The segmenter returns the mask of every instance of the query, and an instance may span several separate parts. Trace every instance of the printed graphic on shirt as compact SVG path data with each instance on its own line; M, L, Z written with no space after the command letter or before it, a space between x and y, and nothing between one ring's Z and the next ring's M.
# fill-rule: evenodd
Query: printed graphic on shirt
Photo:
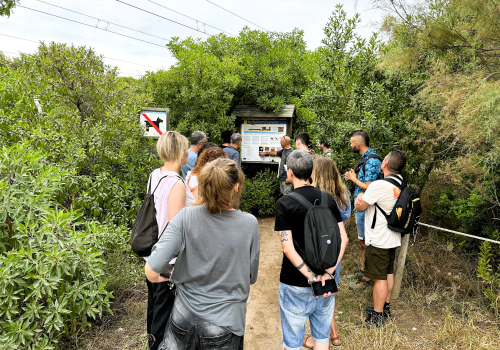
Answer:
M401 191L399 188L395 187L393 189L394 194L394 198L396 199L399 198Z

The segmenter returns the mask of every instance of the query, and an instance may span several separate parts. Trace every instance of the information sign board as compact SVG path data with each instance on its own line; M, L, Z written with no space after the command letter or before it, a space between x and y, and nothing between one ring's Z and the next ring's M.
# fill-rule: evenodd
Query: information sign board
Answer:
M279 157L272 157L268 156L264 157L259 157L259 152L271 152L281 150L281 146L280 141L283 136L287 134L287 120L285 119L268 120L245 118L241 126L242 143L241 148L241 157L243 162L274 162L278 163L280 159Z

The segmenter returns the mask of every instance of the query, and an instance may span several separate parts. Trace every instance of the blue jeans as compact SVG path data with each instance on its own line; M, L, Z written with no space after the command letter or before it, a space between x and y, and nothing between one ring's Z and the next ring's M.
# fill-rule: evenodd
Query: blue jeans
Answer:
M164 340L160 345L159 350L196 350L200 349L205 350L243 350L243 336L237 336L224 327L217 326L201 319L192 314L176 299L171 315L166 328Z
M296 287L281 283L279 285L279 298L281 322L283 337L283 347L288 350L301 350L305 329L305 321L309 318L312 336L315 342L322 343L329 343L330 326L333 316L335 304L335 297L333 294L329 297L321 297L315 298L310 287Z
M340 261L335 270L335 281L337 286L339 285L339 281L341 268L341 261Z
M355 220L357 228L358 234L358 239L363 240L365 240L365 211L355 212Z

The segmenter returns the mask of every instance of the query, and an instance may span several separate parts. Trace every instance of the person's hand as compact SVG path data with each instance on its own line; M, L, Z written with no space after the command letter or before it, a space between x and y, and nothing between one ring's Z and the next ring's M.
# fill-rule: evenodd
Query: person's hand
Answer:
M355 201L355 205L359 205L361 203L361 199L364 193L365 192L360 192L356 198Z
M159 277L158 275L158 282L168 282L169 280L169 279L160 275Z
M348 170L346 173L345 171L344 178L346 180L350 180L350 173Z
M349 172L349 179L353 181L357 179L357 176L355 171L353 170L355 169L351 169Z
M327 274L326 273L322 275L318 275L316 283L321 281L323 287L324 285L325 287L325 281L332 278ZM332 295L332 293L330 292L322 294L322 297L328 297ZM320 296L316 296L317 299Z
M259 156L262 157L265 155L264 152L259 152Z

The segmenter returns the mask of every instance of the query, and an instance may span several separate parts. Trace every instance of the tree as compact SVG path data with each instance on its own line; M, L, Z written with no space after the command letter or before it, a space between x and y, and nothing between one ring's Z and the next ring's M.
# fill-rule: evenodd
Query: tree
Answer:
M18 3L21 1L17 0L0 0L0 16L5 16L10 17L13 7L14 9Z
M233 127L234 119L231 115L232 109L238 104L257 105L267 111L280 112L285 104L294 101L300 97L307 84L304 64L307 53L302 31L295 30L290 33L278 33L253 31L246 28L235 38L223 35L213 36L204 41L189 38L181 41L176 37L167 45L178 62L167 71L149 72L144 79L144 90L151 93L157 106L167 107L171 108L171 119L172 127L187 135L197 129L205 131L211 139L217 140L222 130Z

